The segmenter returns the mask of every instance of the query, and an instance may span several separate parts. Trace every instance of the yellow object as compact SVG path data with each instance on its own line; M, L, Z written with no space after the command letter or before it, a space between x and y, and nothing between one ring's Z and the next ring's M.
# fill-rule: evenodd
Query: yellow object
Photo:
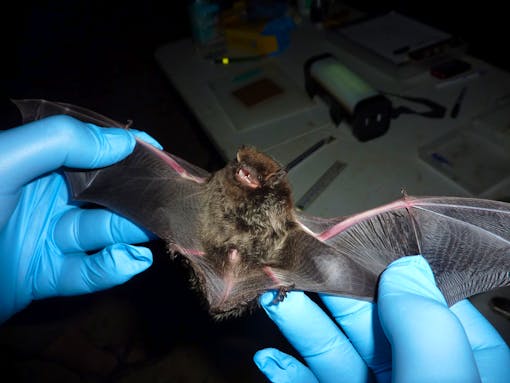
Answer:
M227 45L229 51L241 52L242 53L254 55L265 55L278 51L278 42L275 36L269 35L262 35L261 33L266 23L258 23L256 24L244 24L233 26L232 25L225 27L224 34Z

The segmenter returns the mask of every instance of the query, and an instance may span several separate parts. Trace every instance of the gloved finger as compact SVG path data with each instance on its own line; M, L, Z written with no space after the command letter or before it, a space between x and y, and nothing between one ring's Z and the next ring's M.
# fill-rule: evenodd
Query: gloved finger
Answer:
M129 129L131 133L133 133L136 138L141 140L161 150L163 149L162 145L155 139L147 133L146 132L130 128L132 129Z
M135 224L131 221L117 214L105 209L85 209L75 208L69 210L62 215L55 226L53 238L58 248L64 253L81 251L79 252L94 250L117 243L142 243L154 238L152 234Z
M135 136L127 130L116 128L101 128L89 123L82 122L69 116L57 115L32 122L13 129L2 131L0 143L0 160L1 178L8 183L1 186L6 193L13 193L26 183L39 176L63 166L79 168L91 168L107 166L119 161L131 153L135 145Z
M270 292L262 295L260 299L260 303L269 316L279 328L283 334L305 360L309 367L320 382L337 382L342 379L351 382L361 381L366 382L370 375L367 366L346 337L336 325L321 308L302 292L295 291L288 293L283 302L273 303L274 293Z
M317 383L319 382L310 370L295 358L274 348L270 348L266 349L260 350L254 355L254 361L259 369L272 383Z
M492 325L473 305L469 300L465 299L453 305L450 309L460 320L465 330L473 349L477 350L482 349L497 347L502 344L505 344L504 340Z
M484 316L467 300L463 300L450 307L451 311L458 317L462 324L466 333L475 357L479 371L483 381L504 382L510 375L510 350L507 344L496 330Z
M319 294L322 300L349 339L356 350L365 362L377 377L378 382L391 381L391 349L389 344L380 324L377 312L377 306L373 303L356 299L323 294Z
M462 325L458 319L449 309L441 292L437 289L432 271L423 257L419 256L402 258L392 263L383 273L379 282L378 309L382 326L392 347L393 367L393 380L406 382L411 381L471 381L480 379L472 351Z
M75 295L93 292L109 288L124 283L135 275L145 270L152 264L152 254L150 249L122 244L114 244L95 254L89 256L84 253L69 254L61 258L61 262L58 272L53 268L47 272L41 271L39 280L34 289L40 298L57 295Z

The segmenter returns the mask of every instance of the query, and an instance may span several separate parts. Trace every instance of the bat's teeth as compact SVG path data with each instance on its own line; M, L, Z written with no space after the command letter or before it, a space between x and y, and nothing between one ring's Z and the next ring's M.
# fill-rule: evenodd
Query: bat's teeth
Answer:
M260 186L258 180L254 179L253 178L250 172L245 169L246 168L240 167L236 174L239 181L248 186L252 188L256 188Z

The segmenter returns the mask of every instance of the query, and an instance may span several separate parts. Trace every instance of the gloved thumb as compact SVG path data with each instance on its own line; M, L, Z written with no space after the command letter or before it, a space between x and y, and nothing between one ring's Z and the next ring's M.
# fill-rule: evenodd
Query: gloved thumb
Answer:
M479 381L479 375L472 350L462 324L448 307L444 298L435 283L433 272L425 259L420 256L407 256L393 262L382 275L379 284L377 305L381 324L392 348L393 368L393 381L418 381L422 382L435 381ZM418 380L416 371L420 371Z
M96 168L110 165L122 159L132 152L136 142L135 137L132 133L124 129L116 128L101 128L92 124L82 122L69 116L59 115L49 117L29 123L19 127L2 132L0 166L2 179L9 181L1 186L5 193L13 193L28 182L41 175L64 166L74 168Z

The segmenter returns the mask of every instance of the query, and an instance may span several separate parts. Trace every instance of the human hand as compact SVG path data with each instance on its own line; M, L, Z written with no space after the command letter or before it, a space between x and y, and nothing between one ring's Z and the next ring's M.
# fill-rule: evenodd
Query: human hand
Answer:
M480 313L466 299L448 308L443 296L436 286L431 269L422 256L408 256L393 262L381 276L377 305L349 298L321 295L322 300L341 329L328 316L322 309L301 292L291 292L285 300L278 304L272 304L273 294L268 292L261 297L261 304L289 341L305 360L307 367L293 357L274 349L265 349L256 353L254 359L260 370L273 382L334 382L401 381L406 382L463 381L505 382L510 374L510 350L498 333Z
M150 234L128 220L105 209L81 209L79 203L70 201L69 193L61 167L86 168L95 168L107 166L119 161L131 153L135 145L135 135L156 146L160 145L143 132L131 131L115 128L101 128L89 123L85 123L68 116L58 115L32 122L0 133L0 271L0 323L25 307L33 300L52 296L81 294L105 289L124 282L151 265L152 255L149 249L125 244L147 242ZM102 249L91 256L85 252Z

